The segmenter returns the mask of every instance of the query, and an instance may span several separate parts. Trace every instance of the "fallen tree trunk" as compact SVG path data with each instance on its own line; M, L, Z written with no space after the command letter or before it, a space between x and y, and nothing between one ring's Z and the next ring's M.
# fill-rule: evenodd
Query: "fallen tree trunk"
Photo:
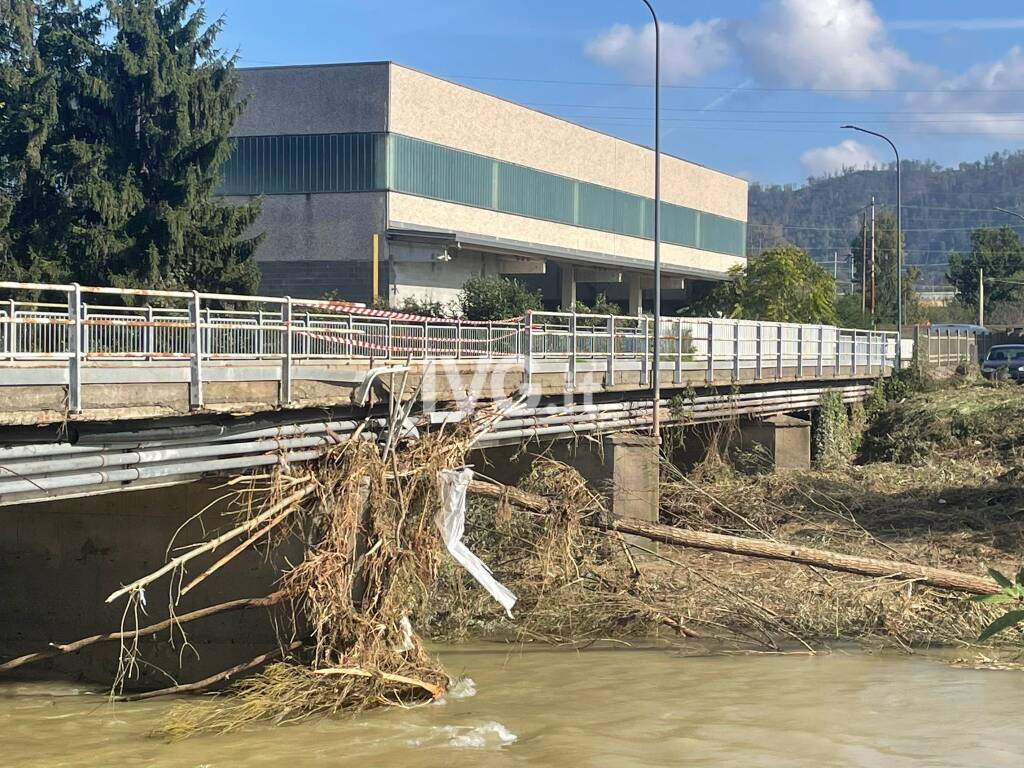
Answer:
M940 568L927 567L905 562L881 560L771 541L712 533L658 524L634 518L604 519L602 514L583 521L584 525L604 530L643 537L656 542L756 558L792 562L830 570L883 578L914 581L941 589L984 595L1000 592L1000 587L991 579ZM558 508L558 502L545 497L489 482L472 480L468 492L510 502L532 512L549 513Z
M227 612L244 609L274 606L286 598L288 593L282 590L261 598L239 599L185 613L139 629L95 635L65 644L52 644L51 649L18 657L0 665L0 673L8 672L27 664L78 651L89 646L100 643L145 637L158 633L175 625Z

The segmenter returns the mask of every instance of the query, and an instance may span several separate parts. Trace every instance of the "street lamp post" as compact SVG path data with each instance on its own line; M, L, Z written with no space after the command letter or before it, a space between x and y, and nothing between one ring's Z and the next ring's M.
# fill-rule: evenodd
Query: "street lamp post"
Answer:
M998 207L995 207L994 210L1003 213L1020 218L1024 221L1024 214L1017 212Z
M896 159L897 201L896 205L897 213L897 328L899 340L897 351L898 364L902 366L903 309L903 294L902 290L903 268L903 245L901 216L902 212L901 197L901 168L899 151L894 143L886 135L857 126L848 124L841 127L845 129L850 129L875 136L887 142L894 151Z
M660 387L661 297L660 214L661 197L660 182L660 37L660 24L652 2L648 0L642 0L650 12L654 23L655 41L655 96L654 119L655 124L654 159L654 297L654 340L652 382L653 407L652 414L652 432L655 439L660 441Z

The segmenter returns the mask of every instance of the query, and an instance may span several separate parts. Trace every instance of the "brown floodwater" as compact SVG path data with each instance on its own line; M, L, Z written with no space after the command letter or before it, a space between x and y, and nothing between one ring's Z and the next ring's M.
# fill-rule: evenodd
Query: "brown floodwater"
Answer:
M407 711L391 710L279 728L261 727L225 736L205 736L170 744L151 736L173 702L164 700L111 706L98 691L55 682L0 681L0 765L20 768L173 766L218 768L264 766L502 766L506 765L639 767L658 766L861 766L893 768L904 766L1024 766L1024 672L957 669L934 658L835 651L828 655L686 655L670 649L617 647L575 651L493 644L436 648L450 672L473 679L460 685L460 698Z

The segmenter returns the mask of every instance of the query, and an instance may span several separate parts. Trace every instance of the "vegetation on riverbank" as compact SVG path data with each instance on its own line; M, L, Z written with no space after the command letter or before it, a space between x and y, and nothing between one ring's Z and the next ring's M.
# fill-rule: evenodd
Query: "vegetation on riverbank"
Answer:
M882 387L865 407L848 408L827 394L814 431L817 466L809 472L743 473L723 458L727 450L710 450L709 459L688 475L668 466L664 467L661 521L692 529L780 541L850 554L952 568L982 575L987 566L1013 573L1024 558L1024 488L1019 481L1019 448L1024 434L1023 403L1016 387L960 378L940 385L907 375ZM974 643L983 629L1000 614L1000 607L968 601L965 596L904 582L833 573L794 564L755 560L713 552L610 546L606 535L580 530L588 542L587 556L566 561L585 565L552 577L533 555L547 523L531 518L495 516L493 505L481 500L471 510L467 535L472 547L521 598L516 622L499 619L485 595L454 570L438 587L459 597L421 619L426 634L443 639L500 635L574 643L665 629L655 616L666 616L706 637L771 648L795 644L811 648L848 640L900 646ZM567 466L557 472L564 486L573 475L581 488L582 480ZM511 520L512 528L503 528L495 519ZM727 426L715 438L728 442Z

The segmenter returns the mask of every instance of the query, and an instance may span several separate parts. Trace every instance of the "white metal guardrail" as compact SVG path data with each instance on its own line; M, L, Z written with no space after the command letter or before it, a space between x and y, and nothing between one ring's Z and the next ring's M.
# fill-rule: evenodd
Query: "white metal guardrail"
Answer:
M657 334L653 318L538 312L531 313L524 331L528 378L533 362L548 359L568 360L569 386L575 384L577 371L583 362L603 361L607 369L607 381L614 382L617 369L628 360L640 364L640 382L649 383L656 337L660 346L661 367L675 369L675 384L694 380L693 371L703 371L706 383L711 384L722 379L758 381L781 379L785 376L802 377L867 376L896 368L900 364L896 333L839 328L830 326L707 318L664 318Z
M527 384L538 366L555 361L565 371L567 388L574 387L581 368L604 368L607 384L615 384L618 369L640 370L639 384L649 383L655 342L660 345L662 367L674 369L676 382L693 381L697 370L709 384L724 379L751 381L777 380L787 376L819 378L876 375L897 366L896 334L811 325L691 318L664 319L656 333L652 318L540 312L507 321L481 322L436 319L395 312L379 311L343 302L259 296L0 282L0 364L57 360L67 367L69 410L81 410L82 366L97 361L178 361L189 366L191 406L202 407L203 366L210 361L280 360L281 403L290 402L293 367L296 360L401 359L446 360L521 360Z

